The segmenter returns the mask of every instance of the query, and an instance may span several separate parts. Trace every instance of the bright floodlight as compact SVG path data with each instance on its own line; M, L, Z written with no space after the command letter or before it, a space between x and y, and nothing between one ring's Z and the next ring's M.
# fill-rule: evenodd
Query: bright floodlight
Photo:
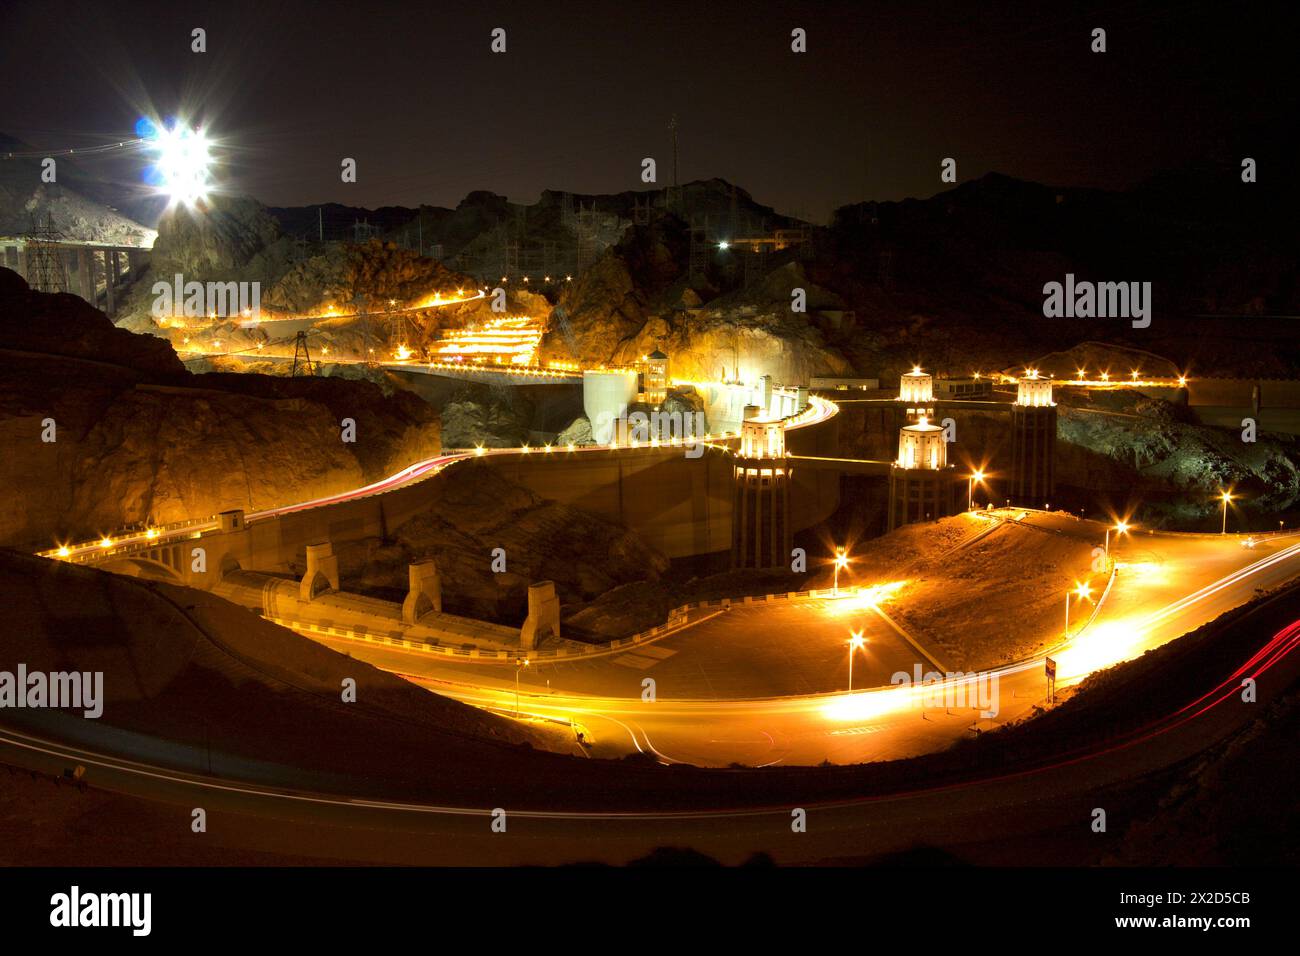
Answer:
M211 144L202 130L176 122L171 128L156 127L151 146L157 155L156 170L159 190L169 196L171 203L191 207L205 199L210 185Z

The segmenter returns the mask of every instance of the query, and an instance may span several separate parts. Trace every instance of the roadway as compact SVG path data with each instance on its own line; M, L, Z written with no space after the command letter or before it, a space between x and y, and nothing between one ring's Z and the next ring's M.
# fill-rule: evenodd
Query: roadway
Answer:
M920 688L887 688L849 694L837 693L839 672L847 679L847 631L861 626L870 643L856 663L866 668L861 679L877 683L895 671L908 671L920 658L880 621L877 607L843 615L844 603L826 602L799 609L773 606L728 614L680 635L591 662L530 667L520 677L519 710L526 716L573 722L581 728L595 755L620 756L639 750L665 761L710 766L839 763L907 757L944 748L977 729L1022 716L1045 697L1042 655L994 669L1000 690L996 717L979 720L976 706L919 706ZM1243 548L1237 536L1151 535L1140 533L1116 541L1117 578L1091 625L1055 652L1062 686L1180 636L1253 597L1256 589L1274 586L1300 573L1300 547L1287 536L1260 537L1254 549ZM312 634L315 639L458 700L510 714L516 711L513 668L487 664L459 665L429 654ZM519 452L481 449L430 458L363 488L247 515L250 522L381 493L423 479L471 455ZM214 529L215 520L174 529L147 529L113 540L107 548L94 542L45 555L88 560ZM1101 526L1061 514L1012 511L1002 515L1043 531L1101 543ZM780 686L736 682L735 676L748 660L744 673L780 675ZM651 675L657 684L655 702L642 701L642 681ZM834 405L819 403L802 425L834 414ZM811 649L795 663L789 651L792 634ZM954 699L975 688L957 683L948 688ZM607 451L602 445L577 451Z
M761 848L781 864L851 861L924 846L945 847L971 862L1062 863L1061 849L1088 844L1091 811L1101 798L1116 832L1152 808L1116 789L1182 763L1255 720L1261 709L1300 675L1300 621L1258 641L1262 648L1234 672L1206 678L1208 691L1122 739L1098 743L1044 765L978 774L966 781L851 797L818 797L813 781L802 798L783 787L764 788L747 799L690 801L693 809L666 810L662 795L651 791L643 800L650 809L610 805L597 791L539 787L531 795L496 793L480 806L452 806L394 798L385 800L256 785L204 777L82 750L23 733L0 729L0 749L6 761L56 774L77 763L88 768L87 778L98 789L176 808L156 811L183 820L194 805L208 809L211 840L222 846L256 847L259 851L371 862L474 865L547 864L592 860L621 863L663 846L687 846L734 865ZM1237 692L1243 676L1259 681L1260 704L1242 705ZM509 820L506 834L491 833L492 806L503 804ZM791 832L791 807L804 808L808 821L806 833ZM691 782L668 779L663 784L688 795ZM546 809L557 800L586 809ZM1037 846L1034 837L1047 835L1051 842Z
M572 722L583 731L594 756L620 757L636 751L651 754L664 762L704 766L851 763L910 757L945 749L958 740L1027 715L1047 694L1043 654L988 670L997 676L997 716L980 718L979 692L992 687L961 677L936 687L877 687L867 691L794 694L755 698L761 683L746 685L739 699L700 699L707 672L690 685L693 653L709 631L688 629L663 639L674 654L655 654L659 642L578 664L539 663L520 671L516 706L515 667L490 664L457 664L420 652L312 635L326 644L450 697L499 712ZM1237 536L1138 535L1116 548L1117 579L1089 624L1072 624L1072 637L1047 651L1058 661L1058 689L1064 689L1096 670L1131 659L1195 629L1253 598L1257 589L1273 588L1300 574L1300 545L1295 534L1258 539L1255 548L1244 548ZM730 639L741 642L730 649L699 648L702 662L737 662L746 642L774 646L804 640L808 630L790 630L791 619L816 620L826 644L801 666L811 671L823 663L832 682L836 671L847 679L847 632L862 625L871 641L890 642L891 630L869 620L876 608L853 608L860 600L847 596L837 601L810 602L799 610L782 604L747 608ZM1058 514L1026 513L1021 520L1044 531L1093 539L1100 526ZM878 682L887 669L910 671L919 658L894 639L877 667L863 674ZM656 676L655 701L643 701L641 680ZM768 682L782 663L769 655L763 651ZM713 635L725 645L728 628Z

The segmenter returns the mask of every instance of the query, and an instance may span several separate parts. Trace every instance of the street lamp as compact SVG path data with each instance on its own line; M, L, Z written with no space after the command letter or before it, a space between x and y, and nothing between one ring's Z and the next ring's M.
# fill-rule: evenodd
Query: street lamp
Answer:
M982 471L978 470L972 473L968 478L968 504L967 511L973 510L973 485L977 482L983 484L985 475Z
M836 555L834 561L834 578L833 591L835 596L839 596L838 585L838 575L840 570L848 566L849 561L844 548L837 548Z
M853 664L854 652L864 646L866 642L863 633L860 629L859 631L851 632L851 637L848 642L849 648L849 679L848 690L852 692L853 676Z
M530 660L527 658L515 658L516 672L515 701L515 717L518 718L520 713L519 696L520 692L519 685L519 678L521 669L530 665Z
M1091 587L1085 583L1077 583L1073 590L1067 590L1065 598L1065 639L1069 639L1070 632L1069 623L1070 599L1072 595L1076 596L1080 599L1085 599L1089 597L1091 593Z
M1112 528L1108 526L1106 530L1105 549L1105 554L1109 558L1109 541L1110 533L1113 529L1118 536L1127 534L1130 527L1127 522L1120 521Z
M1226 522L1229 503L1236 497L1228 491L1221 491L1220 498L1223 505L1223 513L1221 533L1226 535Z

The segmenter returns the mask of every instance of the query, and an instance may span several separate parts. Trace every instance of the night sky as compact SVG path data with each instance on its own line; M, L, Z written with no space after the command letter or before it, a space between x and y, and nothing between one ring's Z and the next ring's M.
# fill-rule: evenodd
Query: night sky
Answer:
M1295 120L1290 34L1267 9L1188 4L936 4L656 2L552 3L127 3L59 4L10 0L0 43L1 132L48 149L129 138L136 118L148 110L201 117L225 146L224 186L278 206L334 201L357 206L455 204L471 189L487 189L530 202L545 188L594 193L640 188L640 158L656 157L662 186L671 178L669 115L679 115L681 179L725 177L780 211L823 220L835 206L859 200L929 196L941 190L939 160L954 156L961 182L993 170L1055 185L1126 188L1161 170L1204 159L1249 155L1255 139ZM359 183L342 185L338 165L345 155L358 159ZM508 31L508 53L489 52L489 32L499 25ZM808 54L790 53L790 29L808 30ZM190 53L190 29L208 30L208 53ZM1107 28L1108 53L1090 53L1091 29Z

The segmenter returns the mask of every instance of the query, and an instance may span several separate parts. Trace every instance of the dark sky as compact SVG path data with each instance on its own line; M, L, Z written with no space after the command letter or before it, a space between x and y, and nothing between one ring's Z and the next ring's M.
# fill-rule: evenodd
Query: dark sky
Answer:
M1257 131L1295 122L1290 30L1264 6L1112 3L737 3L714 0L586 3L385 2L63 3L7 0L0 46L0 130L45 148L123 138L143 111L201 116L226 146L222 176L228 188L279 206L335 201L362 206L427 203L449 206L476 188L531 202L544 187L592 193L638 188L641 157L658 159L661 185L672 175L667 119L679 116L681 179L726 177L780 211L821 219L846 202L931 195L940 190L939 160L955 156L961 181L992 170L1052 184L1121 188L1205 156L1247 155ZM358 159L359 183L342 185L338 165L345 155ZM1090 31L1098 25L1108 30L1108 53L1090 53ZM808 54L790 53L790 29L808 30ZM507 29L508 53L489 52L490 29ZM190 29L208 31L208 53L190 53Z

